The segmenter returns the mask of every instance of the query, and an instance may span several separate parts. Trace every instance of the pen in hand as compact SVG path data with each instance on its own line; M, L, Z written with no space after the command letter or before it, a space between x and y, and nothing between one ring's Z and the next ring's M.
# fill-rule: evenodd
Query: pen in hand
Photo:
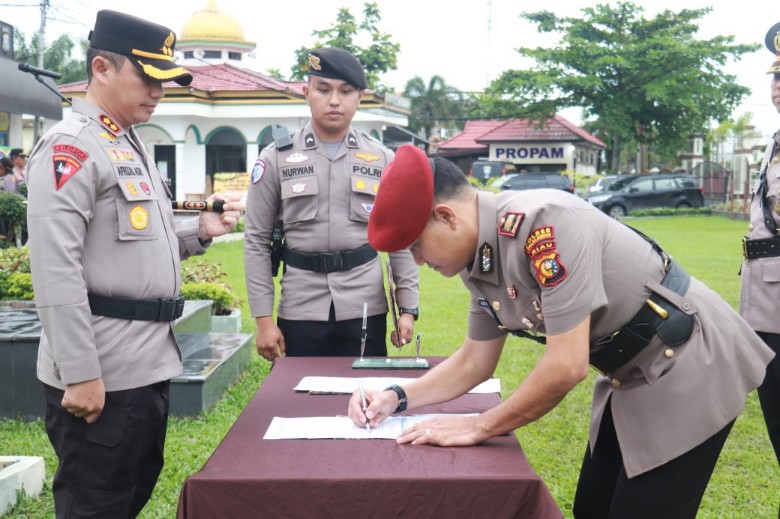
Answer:
M367 410L367 406L364 389L362 381L359 382L359 387L362 405L362 410L365 415ZM369 420L366 415L366 423L365 421L366 428L369 433L371 432L371 428L369 424Z

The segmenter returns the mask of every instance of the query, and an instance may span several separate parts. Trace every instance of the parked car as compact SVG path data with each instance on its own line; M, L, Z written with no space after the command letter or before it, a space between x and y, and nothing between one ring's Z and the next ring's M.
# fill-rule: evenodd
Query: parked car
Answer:
M597 179L597 180L589 185L586 189L585 194L589 195L597 193L604 191L605 188L610 185L621 177L620 175L607 175Z
M514 164L500 161L478 160L472 163L469 173L469 176L472 176L483 182L484 182L493 177L500 177L510 173L516 172L516 168Z
M560 173L553 172L541 173L532 172L532 173L509 174L495 181L491 186L503 190L523 190L545 188L558 189L566 191L570 193L574 193L575 187L571 179L567 176Z
M694 178L688 175L676 174L662 174L658 175L630 175L622 176L602 192L586 197L590 203L614 218L624 217L630 210L664 207L680 208L685 207L699 208L704 205L702 191Z

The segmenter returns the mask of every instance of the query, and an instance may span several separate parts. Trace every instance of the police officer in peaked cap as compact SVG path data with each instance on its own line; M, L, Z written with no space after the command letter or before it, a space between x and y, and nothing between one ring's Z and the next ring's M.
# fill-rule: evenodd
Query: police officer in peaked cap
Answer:
M303 91L311 112L311 120L303 127L293 132L290 145L271 144L262 151L252 171L245 224L245 268L250 309L256 320L258 353L269 361L279 356L360 356L364 303L367 307L366 356L385 356L388 303L383 284L384 278L382 260L367 242L367 225L382 174L394 154L374 138L351 125L367 84L364 68L351 53L339 48L319 48L308 51L308 81ZM389 255L400 313L398 335L391 333L391 341L398 346L410 341L418 311L418 272L409 251L399 251ZM284 233L282 293L278 306L278 320L273 322L274 290L269 245L276 222L281 221Z
M56 517L135 518L147 503L161 471L169 405L169 381L184 371L172 324L181 315L184 303L179 293L180 259L204 252L212 237L226 233L236 224L242 204L234 197L214 196L226 202L223 214L204 213L187 221L174 221L169 190L133 125L147 122L164 95L163 82L190 83L192 75L173 61L176 36L170 29L133 16L106 10L98 12L87 55L88 84L85 99L74 99L71 113L43 136L30 155L28 221L30 254L36 305L42 328L37 367L47 406L45 425L59 462L52 485Z
M780 284L773 280L777 278L771 273L780 271L780 238L777 231L780 226L780 129L769 140L760 168L760 174L752 191L750 222L743 244L742 283L740 309L742 315L759 335L776 353L780 353L780 322L777 318L777 303L780 298ZM780 464L780 361L775 357L767 368L766 378L757 390L770 440L777 459ZM770 97L776 109L780 114L780 23L776 23L768 31L765 37L765 44L774 57L767 73L771 74Z

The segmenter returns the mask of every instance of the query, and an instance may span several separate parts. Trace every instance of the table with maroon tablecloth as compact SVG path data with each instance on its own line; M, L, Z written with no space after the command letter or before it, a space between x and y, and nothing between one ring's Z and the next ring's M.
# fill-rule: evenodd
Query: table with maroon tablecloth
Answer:
M263 440L264 435L273 417L333 416L346 414L349 395L313 395L292 391L304 376L362 377L379 376L418 377L424 370L353 370L351 358L290 358L278 358L258 391L202 469L185 480L179 503L177 518L252 518L263 517L316 518L320 517L376 519L394 517L422 517L559 518L563 516L542 480L531 468L514 434L504 435L470 447L447 447L400 445L392 440ZM406 414L481 412L501 402L498 394L467 394L447 403L417 408ZM442 358L428 358L432 366Z

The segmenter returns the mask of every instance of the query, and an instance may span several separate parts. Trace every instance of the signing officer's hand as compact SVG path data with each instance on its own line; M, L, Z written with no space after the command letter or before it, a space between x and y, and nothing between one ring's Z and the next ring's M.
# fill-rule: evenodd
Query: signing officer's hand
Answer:
M411 314L403 313L398 317L398 332L393 331L391 334L391 341L395 346L399 348L412 341L414 326L414 318ZM400 343L399 340L399 334L400 336Z
M61 404L64 409L78 418L82 418L88 423L94 423L99 417L105 405L105 390L102 378L92 380L68 385L65 390Z
M208 240L214 237L223 235L231 231L236 225L241 214L245 208L245 202L240 195L232 193L225 194L215 193L206 200L210 202L217 201L225 202L222 214L203 210L200 214L199 229L199 238L204 241Z
M370 427L375 427L393 413L398 405L398 397L394 391L384 391L380 392L365 390L366 401L368 406L365 415L362 409L362 398L358 389L351 396L348 406L348 415L357 426L364 427L368 419Z
M446 416L442 415L420 422L402 432L396 440L399 443L410 443L416 445L427 444L443 446L468 446L477 444L489 437L479 425L480 416Z

